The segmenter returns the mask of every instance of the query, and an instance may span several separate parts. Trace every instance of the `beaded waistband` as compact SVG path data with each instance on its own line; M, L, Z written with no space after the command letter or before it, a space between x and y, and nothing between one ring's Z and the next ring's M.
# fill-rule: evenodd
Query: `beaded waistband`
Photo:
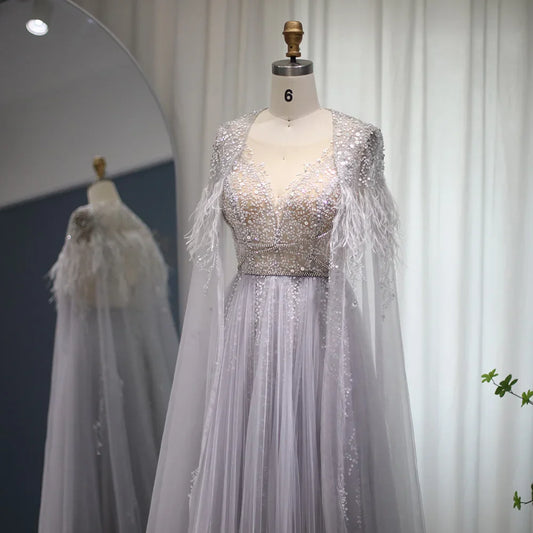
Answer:
M257 268L257 266L254 268L239 266L237 271L242 274L262 276L279 276L302 277L313 277L328 278L328 274L326 273L307 270L305 268L302 270L303 266L298 269L278 269L274 271L271 269L265 269Z
M329 268L327 254L328 250L327 243L321 243L321 239L308 240L293 242L282 242L278 240L267 243L235 239L239 273L266 276L286 276L329 277Z

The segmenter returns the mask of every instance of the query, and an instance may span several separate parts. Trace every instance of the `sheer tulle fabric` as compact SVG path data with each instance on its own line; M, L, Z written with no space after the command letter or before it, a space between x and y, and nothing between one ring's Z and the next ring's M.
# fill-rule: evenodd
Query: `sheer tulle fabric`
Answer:
M320 423L320 396L325 338L325 312L327 296L327 279L244 275L238 275L230 290L226 315L225 349L215 375L207 412L200 461L190 500L190 529L194 531L322 531L319 431Z
M424 527L396 301L394 271L396 211L383 179L383 145L379 129L333 111L335 169L339 180L340 194L330 240L330 266L328 278L303 278L266 276L263 283L240 274L226 292L227 272L223 267L227 238L220 208L223 185L243 147L255 113L222 126L215 143L211 179L197 208L189 243L195 262L148 525L148 532L238 532L421 533ZM293 284L299 284L298 318L293 318L291 307ZM257 306L257 282L268 287Z
M116 206L120 213L102 213L90 209L82 226L76 226L73 216L65 246L53 270L57 319L39 526L40 533L76 533L141 532L145 530L170 388L170 379L177 350L177 339L167 299L165 265L147 228L124 206ZM120 289L116 277L123 278L126 268L135 273L136 281L127 292ZM103 228L110 222L109 215L113 221L121 220L121 229Z

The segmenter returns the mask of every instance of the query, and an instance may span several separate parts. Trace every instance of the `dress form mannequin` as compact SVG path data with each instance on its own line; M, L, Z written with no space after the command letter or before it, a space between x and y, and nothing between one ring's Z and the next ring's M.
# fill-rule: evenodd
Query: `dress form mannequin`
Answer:
M89 205L92 207L102 211L102 207L108 213L118 212L113 207L123 203L121 199L114 183L109 179L105 177L106 161L104 157L100 156L96 156L93 160L93 167L97 175L97 181L88 187L87 193ZM124 259L123 270L124 277L130 287L134 286L138 279L138 261L135 253L130 257ZM104 218L106 226L111 230L118 231L122 231L120 226L121 222L120 217L110 215ZM123 301L111 298L110 303L116 307L121 307L127 304L127 301Z
M306 164L320 158L332 142L332 117L329 111L321 108L318 99L313 70L313 62L304 60L296 61L300 54L298 46L302 36L301 23L290 21L285 24L284 36L289 48L287 55L291 60L276 61L272 65L272 79L270 107L258 115L248 134L247 145L253 153L254 160L262 163L270 181L273 194L279 196L295 177L303 171Z
M93 167L99 179L89 187L87 192L89 204L93 205L97 203L104 203L121 202L120 197L116 188L113 182L105 177L106 160L100 156L96 156L93 161Z
M121 200L113 183L104 179L105 163L104 158L95 158L93 165L100 180L88 189L89 204L79 206L70 216L65 243L50 273L57 312L57 320L38 533L67 533L83 531L93 533L144 533L171 384L172 370L178 345L168 301L166 264L149 229Z

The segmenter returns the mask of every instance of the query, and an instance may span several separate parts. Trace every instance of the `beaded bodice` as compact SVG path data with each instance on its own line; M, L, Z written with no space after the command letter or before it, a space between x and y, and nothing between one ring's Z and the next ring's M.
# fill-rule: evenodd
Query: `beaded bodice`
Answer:
M330 144L316 161L307 164L302 172L289 182L282 194L275 195L263 164L256 161L251 149L246 146L234 163L232 170L225 179L223 187L222 212L233 232L239 271L246 274L327 277L329 270L329 240L340 192L334 161L332 144Z
M240 272L263 275L299 275L329 277L333 269L345 276L354 288L363 277L363 264L367 257L376 262L376 276L386 300L394 293L393 272L397 246L397 210L383 178L383 140L381 132L376 126L330 109L332 117L332 144L320 159L309 164L301 175L294 177L282 194L275 196L270 185L271 181L265 169L253 156L247 144L247 136L260 111L247 114L219 126L212 153L209 181L195 210L193 227L186 237L189 252L201 270L207 271L206 290L213 272L221 275L223 262L219 245L221 214L232 229Z

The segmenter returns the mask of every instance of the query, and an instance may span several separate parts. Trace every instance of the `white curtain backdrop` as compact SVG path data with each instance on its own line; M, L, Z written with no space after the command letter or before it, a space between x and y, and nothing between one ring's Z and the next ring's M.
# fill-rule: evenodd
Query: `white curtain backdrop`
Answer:
M188 218L207 179L210 147L217 124L246 111L268 105L271 61L283 58L282 26L285 20L298 19L304 23L303 57L313 60L322 105L343 111L380 126L385 140L387 180L399 206L403 230L403 263L399 276L402 325L428 533L533 533L533 508L512 510L512 495L515 490L529 497L533 480L533 407L521 408L518 399L494 397L491 386L481 383L480 374L494 368L520 377L521 390L533 387L533 26L533 0L352 0L270 0L84 0L81 4L111 28L138 59L160 99L177 141L179 237L190 227ZM183 240L179 249L181 294L185 299L189 272Z

